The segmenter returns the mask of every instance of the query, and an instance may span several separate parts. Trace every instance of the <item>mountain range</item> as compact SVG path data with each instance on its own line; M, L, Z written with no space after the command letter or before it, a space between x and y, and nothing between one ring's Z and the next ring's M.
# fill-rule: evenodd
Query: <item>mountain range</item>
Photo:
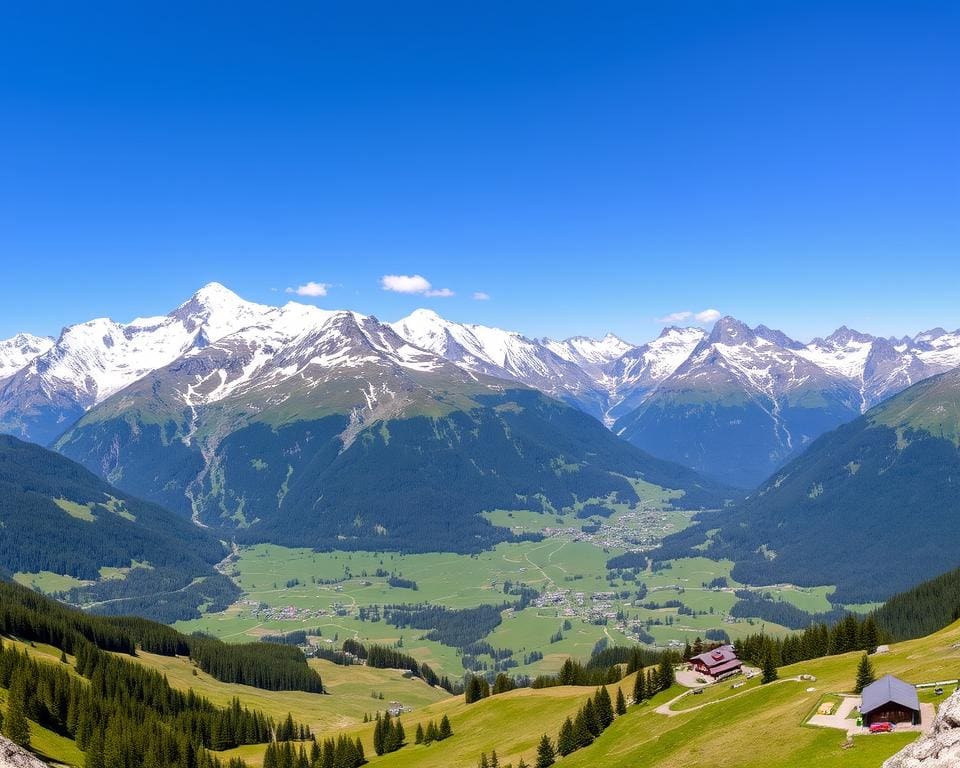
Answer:
M957 566L956 542L960 534L960 369L955 369L913 385L848 423L820 437L741 502L725 510L702 515L698 524L665 541L663 557L696 554L736 560L733 577L750 584L792 583L807 586L837 584L834 602L859 603L878 600Z
M342 355L344 364L359 355L367 364L386 354L404 382L372 377L366 396L354 404L326 374L319 374L306 410L313 410L322 396L331 413L350 404L352 430L392 410L416 408L393 399L396 394L415 399L413 378L428 391L433 387L527 386L569 404L601 421L621 437L653 455L679 463L720 482L744 488L754 487L824 432L849 421L877 403L916 382L960 365L960 333L936 329L901 339L873 337L844 328L805 345L763 325L752 328L730 317L721 318L710 330L669 327L651 342L635 345L610 334L600 340L582 336L556 341L482 325L455 323L423 308L390 325L352 312L333 312L293 303L278 308L247 302L217 283L206 286L169 314L121 323L101 318L65 328L56 340L22 334L0 344L0 431L50 445L87 414L92 421L105 401L175 364L162 378L202 365L203 382L184 379L178 383L177 408L210 410L210 403L246 398L260 411L259 394L296 403L297 377L312 376ZM323 349L310 372L299 357L310 348ZM358 361L334 368L351 370L363 367Z

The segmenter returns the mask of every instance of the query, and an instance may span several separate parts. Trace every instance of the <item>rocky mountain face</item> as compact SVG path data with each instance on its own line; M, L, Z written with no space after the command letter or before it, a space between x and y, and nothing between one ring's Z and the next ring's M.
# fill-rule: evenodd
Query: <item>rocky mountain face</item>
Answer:
M419 355L423 362L422 376L486 377L536 389L588 413L640 448L742 487L753 487L814 438L916 382L960 364L960 333L935 329L911 338L881 339L844 328L806 345L763 325L751 328L729 317L718 322L710 334L699 328L667 328L652 342L635 346L611 334L599 339L578 336L560 341L530 338L516 332L482 325L454 323L424 308L391 325L348 312L334 313L293 303L279 308L248 303L219 284L210 284L168 315L119 323L103 318L65 328L55 341L23 334L0 344L0 430L48 445L92 408L188 354L191 366L207 365L206 356L193 354L231 336L229 344L214 349L216 377L184 384L175 396L187 411L216 400L277 387L296 390L296 377L318 375L317 388L327 374L315 374L338 356L370 355L350 347L351 324L374 327L398 366L412 372ZM381 409L402 409L389 383L390 393L376 389L380 376L374 375L358 415L375 400ZM298 358L297 344L324 348L311 368ZM321 326L335 314L340 318L320 338ZM336 411L342 399L335 384L330 394ZM295 403L294 394L277 395ZM343 339L333 334L339 323Z
M694 526L665 541L666 554L696 553L706 540L710 556L735 560L734 579L753 584L793 583L806 586L837 584L834 602L859 603L878 600L957 567L956 543L960 530L960 368L917 383L859 417L821 436L804 452L787 463L744 500L730 508L704 517ZM864 566L883 562L882 570Z
M960 365L960 331L949 333L939 328L919 334L915 338L889 339L871 336L842 327L825 339L816 338L799 353L811 362L856 386L860 394L860 409L864 411L917 382Z
M883 763L883 768L954 768L960 764L960 691L956 691L940 705L931 731L910 744Z
M0 736L0 767L5 768L49 768L48 764L42 761L29 752L3 736Z
M529 387L484 373L479 357L460 365L411 342L375 318L292 303L263 313L254 324L187 352L96 405L56 442L57 449L123 488L194 518L201 525L230 530L236 538L346 548L471 551L510 536L478 515L496 508L539 509L572 507L579 500L616 498L635 503L637 479L680 491L683 505L715 506L725 494L718 484L703 482L690 470L658 460L616 438L596 420ZM469 339L449 334L464 350Z
M271 308L246 302L219 284L213 282L168 315L137 319L129 323L117 323L104 317L65 328L55 342L49 345L17 371L0 382L0 430L43 444L49 444L88 409L154 370L167 364L192 348L202 348L212 341L253 322Z
M636 445L741 487L752 487L822 433L855 417L860 412L857 391L848 381L822 369L801 355L802 346L763 326L752 329L731 317L719 319L709 335L701 339L686 359L649 394L638 408L617 420L613 431Z

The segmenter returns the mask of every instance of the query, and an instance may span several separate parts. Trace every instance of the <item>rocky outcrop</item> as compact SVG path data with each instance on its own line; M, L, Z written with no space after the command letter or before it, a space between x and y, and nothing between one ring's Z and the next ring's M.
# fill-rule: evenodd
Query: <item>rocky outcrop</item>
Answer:
M0 768L50 768L47 764L43 762L5 737L0 736Z
M960 765L960 689L941 705L936 717L931 731L890 758L883 764L883 768L955 768Z

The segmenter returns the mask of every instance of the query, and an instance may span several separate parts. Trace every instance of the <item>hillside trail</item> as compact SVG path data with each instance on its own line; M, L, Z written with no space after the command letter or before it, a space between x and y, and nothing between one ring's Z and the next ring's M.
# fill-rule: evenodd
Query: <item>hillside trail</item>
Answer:
M684 714L702 709L709 706L728 701L735 698L760 690L760 688L751 688L721 699L710 701L703 704L681 710L672 710L671 706L682 698L692 694L692 689L684 692L667 702L658 706L654 711L660 714L670 717ZM767 685L773 685L790 682L800 682L801 678L798 676L775 680Z

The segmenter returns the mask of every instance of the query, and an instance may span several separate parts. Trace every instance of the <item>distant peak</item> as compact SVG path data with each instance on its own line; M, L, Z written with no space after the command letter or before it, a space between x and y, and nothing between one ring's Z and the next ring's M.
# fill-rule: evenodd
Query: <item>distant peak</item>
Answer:
M756 327L753 332L756 336L786 349L798 349L803 348L803 345L795 341L779 330L769 328L761 324Z
M754 332L744 323L731 316L724 316L717 321L710 334L709 339L710 343L719 343L736 344L745 343L755 338Z
M681 326L671 325L663 328L657 338L662 338L675 335L698 335L705 336L706 334L704 330L698 327L692 326Z
M434 320L439 320L443 319L435 310L427 308L419 308L411 312L408 317L413 318L418 318Z
M242 306L249 306L249 302L244 301L241 297L218 282L212 282L205 285L197 291L186 301L170 314L181 319L198 314L207 314L223 309L229 311Z
M827 337L826 341L838 344L846 344L852 341L863 343L876 340L875 338L869 335L850 328L843 324L829 336Z
M941 337L948 333L943 327L937 327L920 333L913 339L918 342L931 341Z
M203 303L208 303L221 301L238 302L243 300L237 294L227 288L223 284L214 281L205 285L196 292L190 299Z

